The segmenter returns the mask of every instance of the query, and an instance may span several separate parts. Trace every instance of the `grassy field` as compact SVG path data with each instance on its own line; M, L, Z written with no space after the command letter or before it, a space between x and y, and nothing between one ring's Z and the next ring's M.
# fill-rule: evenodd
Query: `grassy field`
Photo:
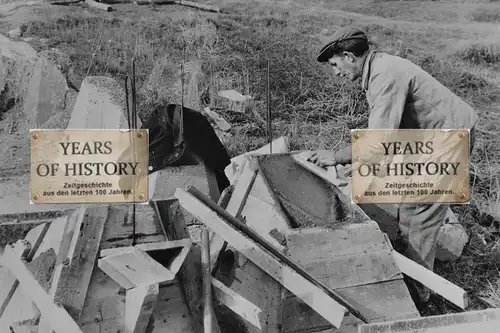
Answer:
M367 105L359 83L347 83L334 78L326 67L315 62L315 55L338 26L355 25L364 29L380 49L406 57L417 63L478 110L481 118L475 150L472 157L474 179L473 194L474 206L456 208L468 229L471 240L460 259L454 263L437 263L437 272L471 293L471 310L500 305L500 222L491 216L500 216L500 148L498 144L500 123L500 39L500 1L429 1L331 0L288 1L254 0L243 1L215 0L211 4L221 6L227 13L217 14L197 11L177 6L155 6L113 5L115 12L106 13L74 7L53 7L41 11L23 26L24 35L33 37L39 49L56 48L70 55L74 70L71 79L77 86L86 75L108 75L122 82L129 71L132 57L136 58L141 116L144 120L157 102L180 102L180 62L186 62L186 93L183 99L186 105L195 108L208 106L221 112L233 125L231 136L225 136L224 141L231 154L235 155L258 147L266 143L265 125L248 109L247 117L227 111L225 103L216 92L231 88L254 97L254 103L250 107L265 120L266 110L266 61L271 60L271 88L274 136L289 135L292 149L309 149L338 147L349 143L349 130L367 125ZM443 302L434 309L436 313L454 311Z

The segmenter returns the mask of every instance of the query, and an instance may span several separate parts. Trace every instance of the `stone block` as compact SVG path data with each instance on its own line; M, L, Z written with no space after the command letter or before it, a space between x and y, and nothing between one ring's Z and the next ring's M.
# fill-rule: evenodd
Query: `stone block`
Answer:
M33 128L42 128L47 121L55 115L60 115L66 112L66 99L69 89L65 77L54 62L41 54L38 58L33 69L29 82L26 96L24 104L24 112L28 120L29 125Z
M129 128L127 121L125 94L124 90L117 81L111 78L102 76L91 76L84 79L81 86L80 91L76 100L70 120L67 127L69 129L124 129ZM141 122L138 118L138 127L141 127Z
M465 246L469 242L469 237L465 229L462 225L455 223L448 223L443 225L440 229L438 236L436 252L436 259L442 261L452 261L456 260L460 257Z

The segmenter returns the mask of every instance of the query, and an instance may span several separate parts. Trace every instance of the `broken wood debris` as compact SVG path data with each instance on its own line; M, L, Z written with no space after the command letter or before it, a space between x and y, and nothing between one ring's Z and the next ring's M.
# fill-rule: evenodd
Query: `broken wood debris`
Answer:
M20 288L24 290L30 297L44 316L46 317L52 328L57 333L73 332L76 333L83 333L74 320L63 307L54 302L51 296L41 286L26 266L26 258L19 257L19 251L28 249L25 243L21 241L14 245L7 245L3 254L3 263L16 277L19 281Z
M174 279L175 275L166 268L161 265L152 258L144 251L139 248L134 247L132 250L107 256L98 260L98 267L102 270L125 289L131 289L142 285L146 285L156 283L170 282Z
M223 234L224 238L248 258L270 274L286 288L294 292L337 328L341 325L348 308L350 312L364 322L367 322L356 309L341 297L280 252L272 245L259 235L226 212L204 195L198 192L194 187L188 186L186 190L178 188L176 192L176 196L183 207L217 233Z
M191 248L192 242L190 238L180 239L180 240L150 243L138 244L134 246L126 247L113 248L101 250L100 255L101 258L105 258L109 256L133 252L136 248L147 253L157 253L162 256L163 261L167 261L169 263L165 266L173 275L177 274Z
M12 298L19 284L19 280L13 275L9 272L7 272L7 276L3 278L0 288L0 317L2 317L6 307ZM28 262L32 260L38 249L50 225L49 223L45 223L37 228L40 230L33 245L30 244L30 248L20 248L23 250L29 249L29 252L25 254L20 254L21 257L25 256L25 257Z
M149 284L143 284L131 289L127 290L126 297L125 333L141 333L146 332L147 327L156 304L157 304L159 292L159 283L153 283Z

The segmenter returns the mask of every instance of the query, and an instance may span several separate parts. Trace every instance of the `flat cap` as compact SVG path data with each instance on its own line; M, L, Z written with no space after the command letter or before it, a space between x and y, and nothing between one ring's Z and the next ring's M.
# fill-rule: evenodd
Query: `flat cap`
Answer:
M332 41L327 44L321 49L317 58L317 62L326 62L332 57L334 53L335 47L338 43L342 41L354 39L358 39L368 41L367 35L363 31L358 28L354 27L344 27L337 30L332 37Z

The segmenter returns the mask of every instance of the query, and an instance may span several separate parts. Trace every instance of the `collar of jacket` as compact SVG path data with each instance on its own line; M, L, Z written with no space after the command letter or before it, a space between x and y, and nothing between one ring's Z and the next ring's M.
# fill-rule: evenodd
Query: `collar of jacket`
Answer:
M375 50L370 50L365 59L363 63L362 81L361 83L362 87L365 92L368 90L368 85L369 79L371 72L371 64L374 57L374 55L378 52Z

